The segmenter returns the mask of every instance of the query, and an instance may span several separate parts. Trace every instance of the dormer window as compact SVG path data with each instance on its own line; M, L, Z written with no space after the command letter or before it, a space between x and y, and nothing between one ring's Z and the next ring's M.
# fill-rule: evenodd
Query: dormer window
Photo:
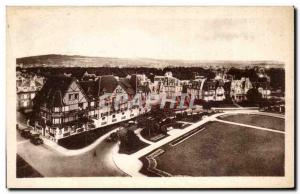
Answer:
M78 100L79 96L79 94L77 93L73 93L75 94L69 94L69 100L72 100L70 101L74 100Z

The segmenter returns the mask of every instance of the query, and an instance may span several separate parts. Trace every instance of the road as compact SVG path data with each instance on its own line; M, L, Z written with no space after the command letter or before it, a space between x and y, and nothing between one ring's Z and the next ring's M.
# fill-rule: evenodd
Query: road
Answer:
M66 156L44 145L35 146L28 140L22 137L17 132L17 153L28 163L41 174L46 177L73 177L96 176L125 176L127 175L117 168L112 159L112 148L117 144L109 143L104 141L100 143L96 147L85 153L74 156ZM22 128L26 127L26 120L21 113L17 112L17 121Z
M36 146L30 143L29 140L26 140L21 137L18 137L17 150L18 154L27 162L41 174L46 177L73 177L96 176L127 176L116 167L112 159L112 149L116 145L112 143L102 142L95 148L83 154L74 156L65 156L51 149L44 145Z

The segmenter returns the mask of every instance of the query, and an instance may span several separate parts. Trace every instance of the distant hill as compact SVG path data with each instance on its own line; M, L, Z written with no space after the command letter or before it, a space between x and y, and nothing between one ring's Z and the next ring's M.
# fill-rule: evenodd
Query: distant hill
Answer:
M144 58L120 58L98 57L92 57L76 55L68 55L48 54L50 55L45 55L25 57L16 59L17 67L25 68L36 67L51 67L55 68L62 67L133 67L151 67L160 68L171 67L199 67L208 68L229 67L244 68L248 66L258 66L274 68L283 68L284 64L279 62L273 61L209 61L175 60L167 60Z

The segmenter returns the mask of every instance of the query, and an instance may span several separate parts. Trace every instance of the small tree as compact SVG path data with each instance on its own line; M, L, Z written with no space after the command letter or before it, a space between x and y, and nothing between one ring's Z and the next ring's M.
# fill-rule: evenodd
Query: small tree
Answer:
M261 102L262 100L262 95L257 89L253 88L249 90L248 91L246 95L247 99L247 101L252 104L257 104Z
M122 147L126 150L131 150L135 148L139 144L139 140L138 136L134 133L135 132L131 130L127 130L126 134L120 138L121 142L120 148L121 147Z
M204 102L203 105L203 109L206 110L210 110L212 106L211 102Z

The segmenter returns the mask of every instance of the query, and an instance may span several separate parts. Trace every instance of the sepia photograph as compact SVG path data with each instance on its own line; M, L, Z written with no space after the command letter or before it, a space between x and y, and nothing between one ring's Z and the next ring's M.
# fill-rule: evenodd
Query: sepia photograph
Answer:
M7 93L7 127L6 131L7 169L7 188L294 188L294 7L138 7L89 7L73 6L41 7L9 6L6 11Z

